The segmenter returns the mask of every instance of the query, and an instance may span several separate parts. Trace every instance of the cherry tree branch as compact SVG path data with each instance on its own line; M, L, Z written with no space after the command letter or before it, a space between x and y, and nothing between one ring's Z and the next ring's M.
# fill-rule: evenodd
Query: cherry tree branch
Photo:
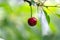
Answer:
M43 5L43 7L56 7L60 8L60 6L55 5L57 6L47 6Z

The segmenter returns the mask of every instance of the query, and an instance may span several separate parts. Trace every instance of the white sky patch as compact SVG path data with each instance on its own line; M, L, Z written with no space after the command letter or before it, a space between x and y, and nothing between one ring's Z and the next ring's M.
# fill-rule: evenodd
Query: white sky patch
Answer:
M24 1L22 0L8 0L9 5L12 7L22 4L23 4Z
M18 4L19 4L19 5L24 3L24 1L22 0L20 0Z
M5 40L2 38L0 38L0 40Z
M55 0L57 4L60 4L60 0Z
M57 4L55 0L48 0L43 4L49 6L53 6Z

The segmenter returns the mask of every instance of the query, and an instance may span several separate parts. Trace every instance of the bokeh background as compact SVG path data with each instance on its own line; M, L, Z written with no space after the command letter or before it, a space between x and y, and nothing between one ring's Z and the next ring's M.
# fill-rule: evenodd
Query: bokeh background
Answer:
M49 15L50 18L50 23L49 23L49 26L52 31L52 34L51 35L45 35L45 36L42 36L42 30L41 30L42 29L41 27L43 27L41 26L41 22L40 19L39 19L37 14L39 14L37 13L37 7L36 6L32 6L33 17L36 17L37 18L37 25L36 25L32 27L32 26L28 25L28 18L30 18L31 17L31 11L30 11L30 7L29 4L27 2L24 2L22 0L0 0L0 38L4 39L4 40L60 40L60 8L59 7L48 7L48 9L44 7L44 10L46 10L47 14ZM60 4L60 0L48 0L44 3L44 5L50 6L51 4L53 6L55 5L58 4L58 6L60 6L59 4ZM1 40L1 39L0 39Z

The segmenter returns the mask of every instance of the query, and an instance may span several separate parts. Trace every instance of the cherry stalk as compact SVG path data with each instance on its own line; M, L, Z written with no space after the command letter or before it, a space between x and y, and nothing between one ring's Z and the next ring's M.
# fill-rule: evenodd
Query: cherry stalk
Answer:
M37 19L34 17L32 17L32 12L33 14L32 9L32 1L24 0L25 1L29 3L31 14L31 16L28 20L28 24L31 26L35 26L37 23Z

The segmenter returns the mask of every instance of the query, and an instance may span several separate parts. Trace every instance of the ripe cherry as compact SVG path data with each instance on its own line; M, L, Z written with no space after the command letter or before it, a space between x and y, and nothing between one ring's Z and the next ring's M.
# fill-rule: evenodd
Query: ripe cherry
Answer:
M31 26L35 26L37 23L37 19L34 17L32 17L28 19L28 24Z

